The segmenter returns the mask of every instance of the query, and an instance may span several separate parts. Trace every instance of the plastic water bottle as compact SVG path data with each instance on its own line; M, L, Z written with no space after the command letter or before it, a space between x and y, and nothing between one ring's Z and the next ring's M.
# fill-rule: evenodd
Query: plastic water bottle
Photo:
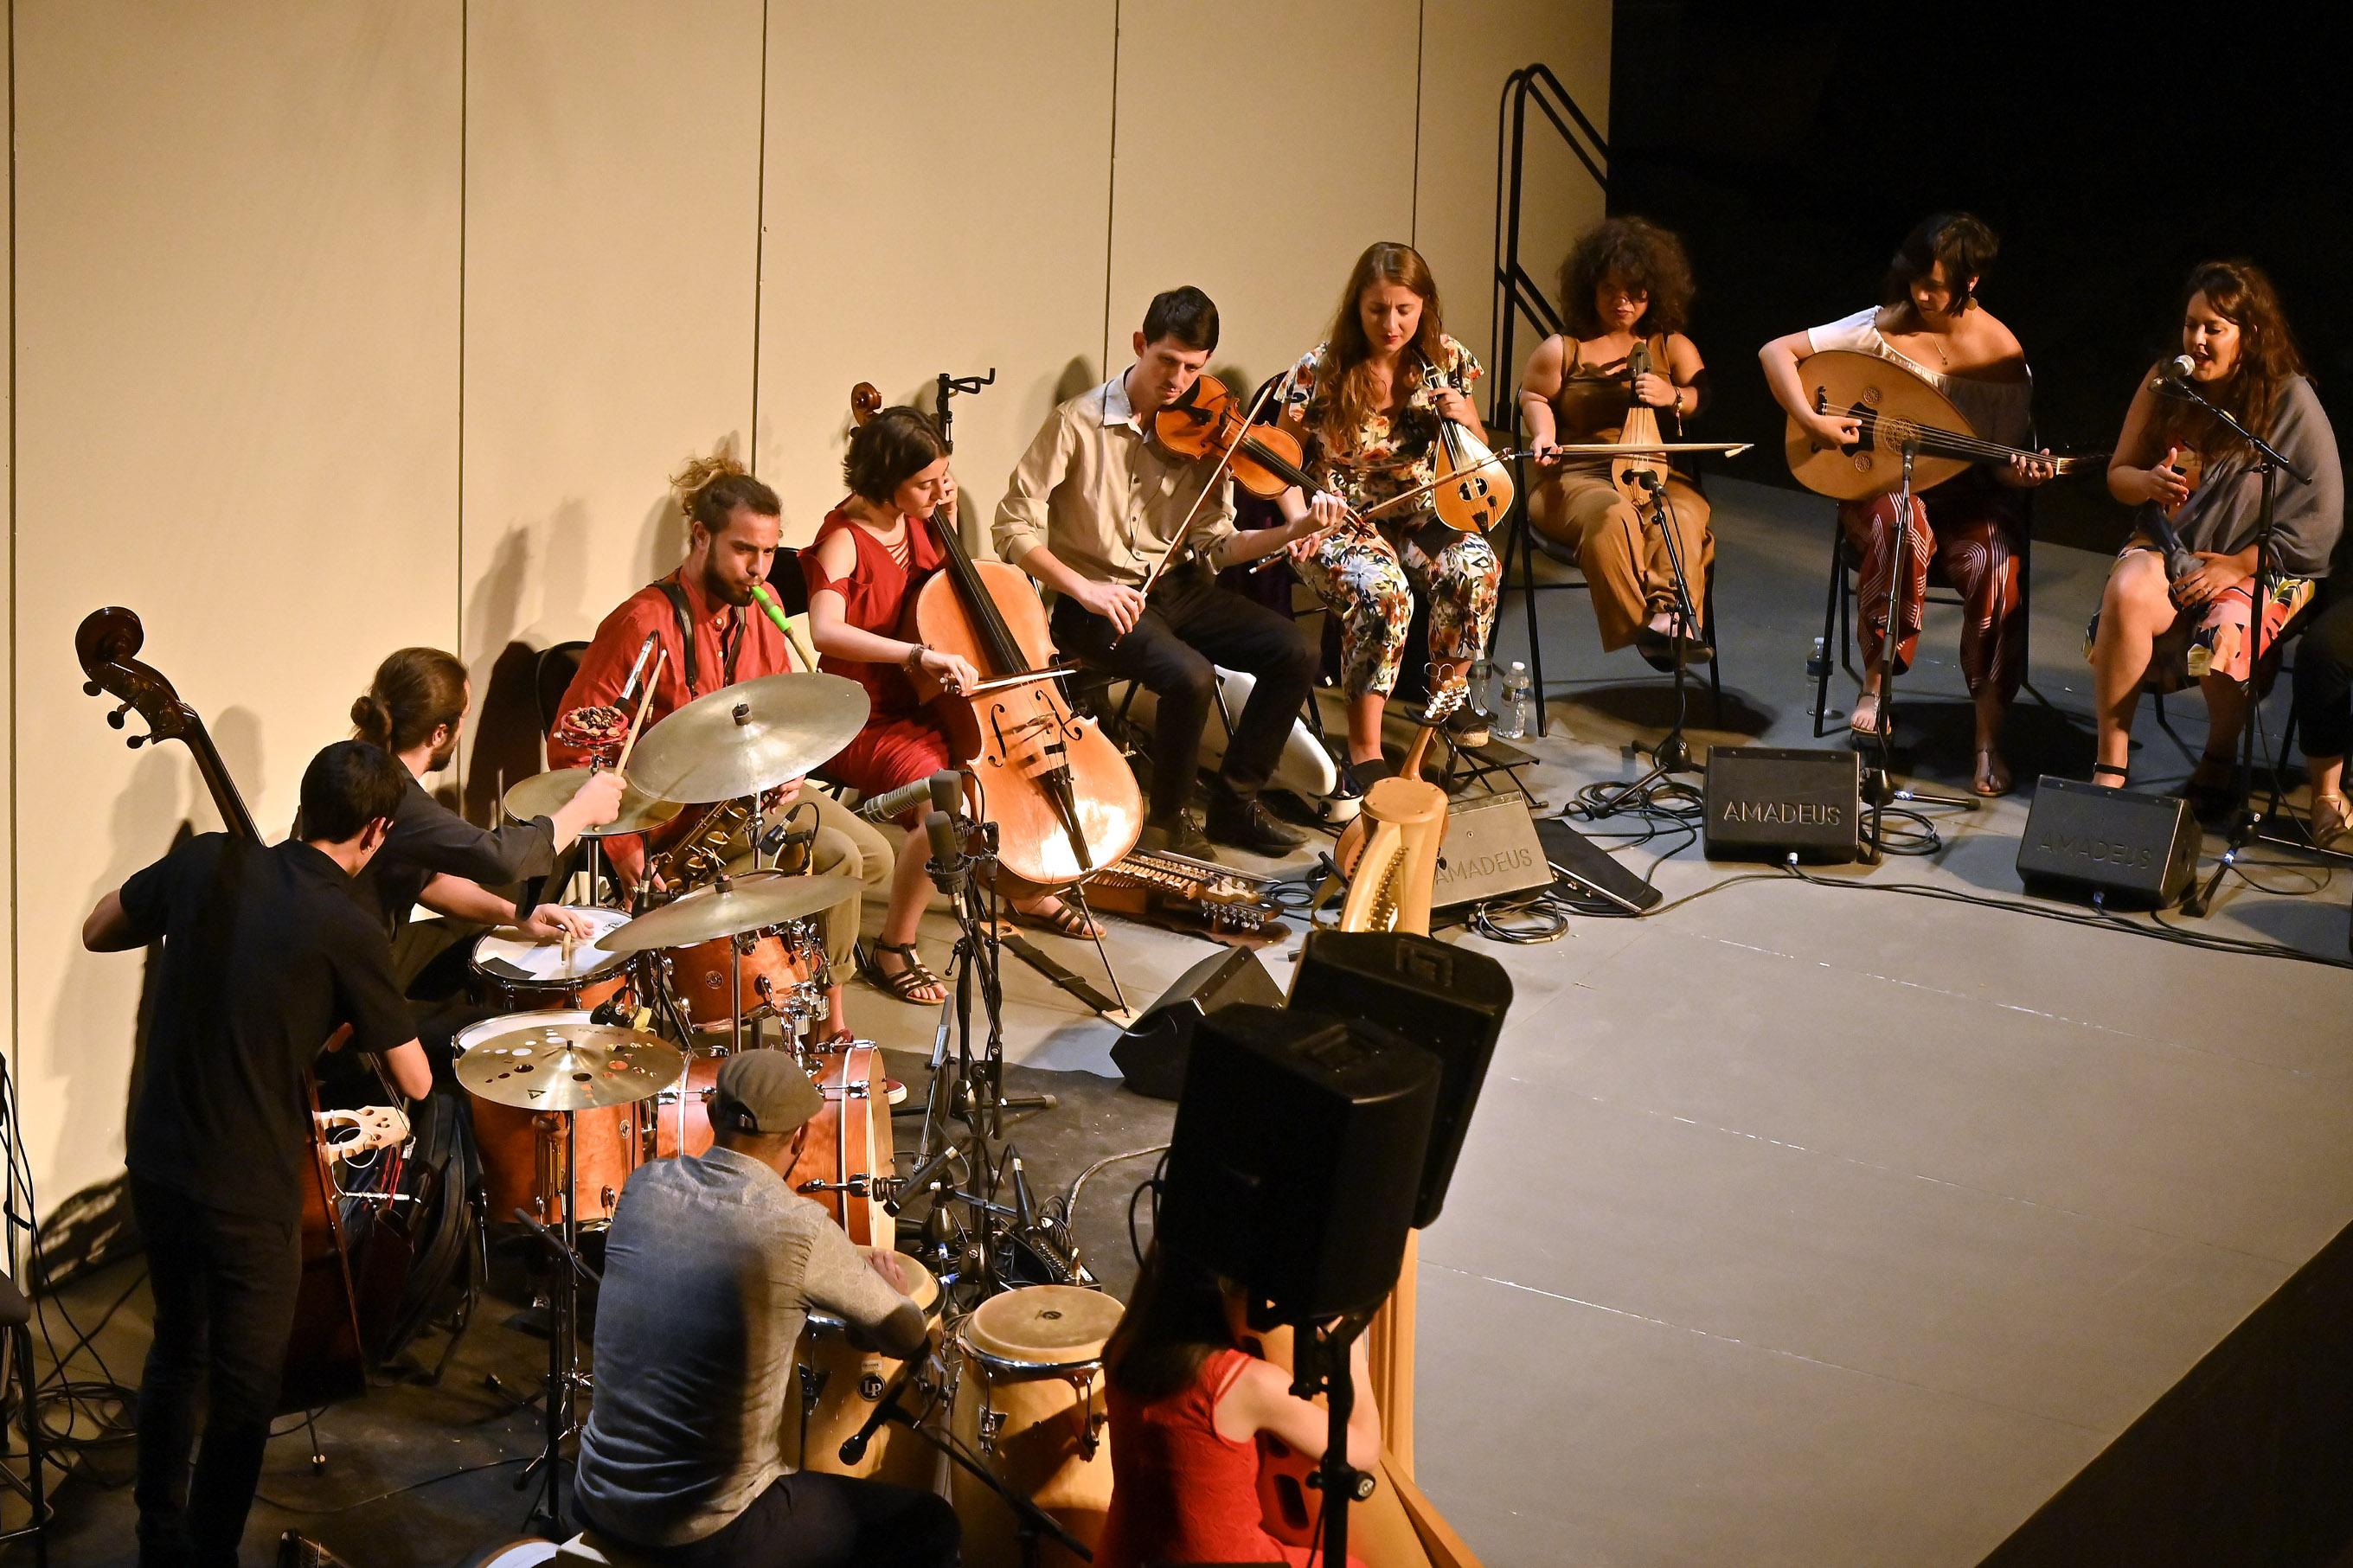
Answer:
M1496 712L1495 671L1493 662L1483 656L1472 660L1466 674L1468 706L1471 710L1492 719Z
M1501 739L1518 740L1528 734L1533 723L1532 685L1525 663L1514 660L1503 681L1501 710L1492 728L1493 734Z

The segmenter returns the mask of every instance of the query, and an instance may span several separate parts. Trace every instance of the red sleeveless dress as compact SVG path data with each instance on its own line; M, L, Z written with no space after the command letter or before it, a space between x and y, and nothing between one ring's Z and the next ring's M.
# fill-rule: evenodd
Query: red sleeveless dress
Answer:
M939 567L944 558L927 520L907 519L908 561L903 566L874 534L839 508L828 513L812 544L797 553L809 595L828 588L842 595L846 623L876 635L898 637L909 599ZM897 666L824 657L819 668L857 681L868 690L872 710L861 733L820 772L870 797L955 766L944 734L920 701L904 670ZM818 550L833 533L847 532L856 546L856 563L850 574L839 579L828 576L818 562ZM917 807L899 818L902 826L914 826L922 816Z
M1110 1382L1106 1393L1114 1485L1102 1541L1093 1552L1095 1568L1139 1568L1156 1563L1305 1563L1320 1555L1314 1549L1283 1546L1263 1529L1258 1489L1259 1449L1255 1439L1234 1442L1219 1435L1214 1425L1214 1407L1253 1358L1230 1348L1208 1356L1194 1384L1174 1395L1149 1403L1138 1400ZM1349 1568L1362 1568L1353 1553Z

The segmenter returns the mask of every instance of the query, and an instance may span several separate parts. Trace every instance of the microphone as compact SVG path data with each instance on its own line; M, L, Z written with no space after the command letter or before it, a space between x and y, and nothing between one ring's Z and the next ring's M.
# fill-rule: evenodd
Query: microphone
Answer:
M961 876L965 858L957 842L953 818L945 812L935 809L926 814L923 822L930 844L930 856L927 869L934 884L944 891L952 891Z
M855 815L871 824L890 821L910 809L930 804L934 809L953 812L954 804L961 797L960 776L952 770L944 770L862 801L855 809ZM948 803L942 804L939 780L947 780Z
M928 1192L949 1165L959 1158L958 1152L952 1146L921 1163L899 1183L896 1192L884 1201L885 1209L894 1216Z
M659 630L647 633L615 705L627 712L628 704L638 693L646 668L659 643Z
M2197 362L2187 353L2175 356L2160 366L2150 383L2151 388L2161 391L2170 386L2177 386L2192 377Z
M905 1421L906 1415L897 1405L898 1396L913 1381L924 1358L920 1354L904 1361L896 1374L876 1400L874 1406L858 1430L842 1442L839 1450L840 1459L844 1464L854 1465L860 1460L876 1432L895 1414Z

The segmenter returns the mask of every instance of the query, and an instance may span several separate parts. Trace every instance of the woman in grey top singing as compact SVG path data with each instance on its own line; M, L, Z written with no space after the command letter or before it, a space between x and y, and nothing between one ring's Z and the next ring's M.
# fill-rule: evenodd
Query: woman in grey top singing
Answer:
M2133 535L2112 568L2090 637L2099 731L2094 782L2125 783L2132 719L2144 685L2169 691L2197 680L2209 705L2209 738L2185 793L2202 816L2215 816L2231 805L2233 750L2243 717L2262 488L2251 449L2202 407L2157 390L2168 370L2157 366L2144 376L2130 405L2108 469L2108 488L2116 499L2141 509ZM2311 599L2342 530L2343 488L2333 430L2311 386L2270 279L2248 261L2204 263L2193 270L2184 292L2179 338L2195 389L2269 442L2310 478L2277 475L2269 594L2264 607L2262 641L2266 652ZM2196 565L2171 580L2154 521L2166 517Z

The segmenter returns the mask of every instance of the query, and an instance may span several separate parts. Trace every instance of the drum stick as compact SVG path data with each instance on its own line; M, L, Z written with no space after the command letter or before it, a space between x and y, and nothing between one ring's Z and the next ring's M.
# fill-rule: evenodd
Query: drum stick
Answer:
M642 731L644 718L658 682L665 649L658 649L654 673L647 681L640 697L637 711L618 758L615 764L615 771L625 775L628 760Z

